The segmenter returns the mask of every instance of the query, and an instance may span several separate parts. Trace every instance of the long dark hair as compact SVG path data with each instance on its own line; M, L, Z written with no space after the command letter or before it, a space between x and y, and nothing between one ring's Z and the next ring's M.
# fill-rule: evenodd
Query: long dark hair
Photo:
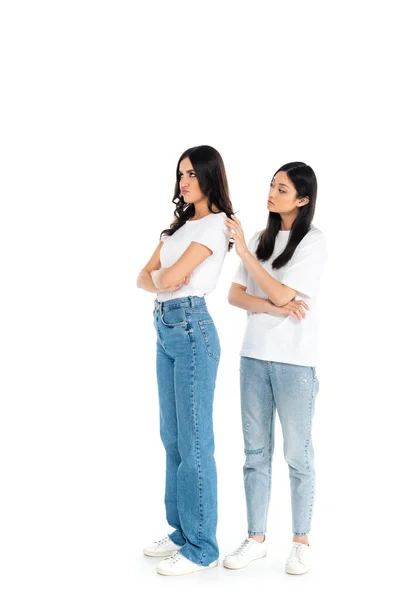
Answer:
M186 221L195 215L195 208L194 204L185 202L183 195L181 195L179 181L180 183L179 170L181 161L186 158L189 158L196 173L200 188L203 193L208 199L208 207L210 211L218 213L223 212L230 218L234 212L232 207L224 164L221 156L217 150L210 146L206 145L202 145L187 149L179 158L176 170L176 181L174 195L172 201L176 206L174 213L175 219L168 229L163 230L161 234L171 235L186 223ZM229 241L228 250L233 246L232 241ZM217 211L212 210L213 205L217 207Z
M273 260L272 267L276 269L280 268L287 264L292 257L298 245L308 232L311 226L315 211L317 192L317 181L315 173L311 167L302 162L292 162L284 165L274 173L274 178L278 172L285 172L296 189L298 199L306 197L310 200L306 205L299 207L299 212L292 226L287 244L282 253ZM264 261L268 260L271 256L274 249L276 236L281 228L281 217L279 213L274 213L270 212L266 228L260 235L256 255L259 260Z

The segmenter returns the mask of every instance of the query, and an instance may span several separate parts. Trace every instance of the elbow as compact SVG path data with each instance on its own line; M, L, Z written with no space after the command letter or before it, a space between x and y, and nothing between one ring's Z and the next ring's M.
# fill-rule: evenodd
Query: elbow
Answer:
M235 294L231 292L228 295L228 303L231 305L236 305L236 303Z
M279 300L275 300L271 298L268 299L277 307L281 307L285 306L286 303L287 305L288 300L282 301L281 299Z
M276 297L270 296L269 299L274 305L278 307L282 307L286 305L288 303L295 298L295 296L284 294L285 295L274 296Z
M142 288L142 275L143 271L141 271L138 276L136 282L136 284L138 288Z
M280 293L281 294L269 294L267 293L268 300L272 302L276 307L282 307L289 302L290 299L286 298L284 294Z

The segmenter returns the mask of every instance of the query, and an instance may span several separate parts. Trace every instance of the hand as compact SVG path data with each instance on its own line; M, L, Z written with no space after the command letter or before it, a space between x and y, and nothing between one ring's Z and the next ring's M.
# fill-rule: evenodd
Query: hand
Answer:
M282 307L278 307L282 312L278 314L289 315L300 321L306 317L305 310L309 310L308 305L304 301L300 300L292 300Z
M235 247L237 254L241 257L248 251L242 226L238 218L234 215L233 214L231 219L227 217L224 222L227 227L227 233L234 239L235 243Z

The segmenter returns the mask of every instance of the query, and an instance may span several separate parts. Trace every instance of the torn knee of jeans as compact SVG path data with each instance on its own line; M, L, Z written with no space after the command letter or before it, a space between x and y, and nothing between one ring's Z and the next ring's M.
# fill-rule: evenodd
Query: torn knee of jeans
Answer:
M264 451L264 447L263 447L256 449L252 450L245 448L245 454L247 455L251 455L260 454Z

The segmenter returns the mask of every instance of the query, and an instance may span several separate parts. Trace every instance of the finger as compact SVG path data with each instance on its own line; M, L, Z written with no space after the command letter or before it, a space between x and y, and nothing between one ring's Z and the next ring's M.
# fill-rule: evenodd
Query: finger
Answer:
M231 237L236 238L237 234L236 232L232 232L230 229L226 229L225 232L226 233L231 236Z
M237 229L242 229L240 221L237 219L235 220L227 218L226 217L225 222L228 226L234 227Z

